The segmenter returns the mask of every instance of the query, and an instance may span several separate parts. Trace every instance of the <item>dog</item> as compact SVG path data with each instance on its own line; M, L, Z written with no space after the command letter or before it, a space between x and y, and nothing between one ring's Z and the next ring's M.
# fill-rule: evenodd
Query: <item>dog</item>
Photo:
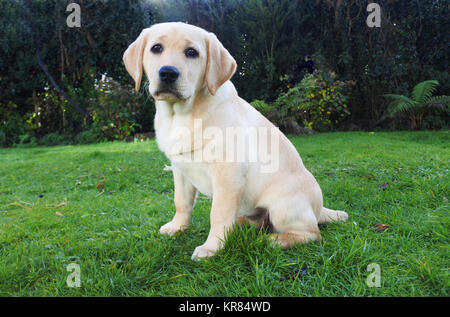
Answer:
M230 80L236 71L237 65L235 60L214 34L195 26L179 22L159 23L143 30L136 40L128 47L123 56L124 66L135 82L135 89L139 91L144 71L149 81L148 90L155 100L156 110L154 124L157 143L159 148L171 162L174 184L175 215L172 220L160 228L160 234L174 235L188 227L198 191L212 198L212 205L210 213L210 231L204 244L195 248L191 259L196 260L214 255L223 245L228 231L237 223L268 227L273 232L272 237L275 244L285 248L297 243L305 243L321 239L318 224L338 220L346 221L348 217L345 211L332 210L324 207L321 189L313 176L305 167L296 149L283 133L253 107L241 98ZM270 131L262 135L258 142L247 142L229 147L234 139L227 136L227 128L239 128L247 138L254 129ZM277 159L276 168L264 170L263 159L249 160L250 156L257 154L265 141L268 153ZM243 152L243 160L220 160L218 153L226 154L238 148ZM214 154L208 159L195 160L191 158L206 150Z

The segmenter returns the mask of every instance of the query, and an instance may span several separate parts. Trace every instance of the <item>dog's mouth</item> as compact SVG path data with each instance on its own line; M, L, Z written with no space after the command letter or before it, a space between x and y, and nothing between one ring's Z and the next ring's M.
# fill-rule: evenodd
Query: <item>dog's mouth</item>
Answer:
M159 88L153 95L155 99L160 100L170 100L177 99L181 100L184 99L182 95L177 91L169 88L163 87L164 88Z

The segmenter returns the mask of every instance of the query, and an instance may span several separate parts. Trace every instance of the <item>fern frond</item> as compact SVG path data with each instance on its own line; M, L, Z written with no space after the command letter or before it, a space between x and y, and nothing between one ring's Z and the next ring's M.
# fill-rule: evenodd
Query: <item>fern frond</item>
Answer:
M391 116L394 116L400 113L409 112L413 112L414 110L418 105L418 103L414 100L403 95L391 94L386 94L382 96L392 99L391 103L389 105L388 111Z
M433 96L431 95L436 91L436 87L440 84L437 80L428 80L420 83L415 86L414 87L412 93L412 98L418 103L422 105L427 104L429 99Z
M443 96L438 96L432 97L428 100L426 104L429 105L438 105L443 109L450 109L450 96L442 95Z

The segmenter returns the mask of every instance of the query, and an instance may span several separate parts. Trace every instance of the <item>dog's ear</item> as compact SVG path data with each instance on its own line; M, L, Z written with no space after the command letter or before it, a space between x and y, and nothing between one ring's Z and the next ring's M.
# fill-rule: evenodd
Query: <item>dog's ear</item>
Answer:
M206 41L207 51L207 61L205 73L205 79L207 87L210 93L214 95L219 87L223 85L225 82L231 78L236 70L237 66L236 62L229 52L224 47L213 33L208 33Z
M144 49L146 45L148 36L149 29L144 29L138 37L127 49L124 53L123 59L126 69L131 76L135 82L135 87L136 91L139 91L143 73L143 61Z

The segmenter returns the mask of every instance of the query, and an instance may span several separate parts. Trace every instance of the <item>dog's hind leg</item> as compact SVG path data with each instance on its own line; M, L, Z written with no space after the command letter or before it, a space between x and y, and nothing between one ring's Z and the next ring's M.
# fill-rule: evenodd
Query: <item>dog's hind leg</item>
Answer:
M236 223L239 225L244 225L248 226L252 225L256 227L257 229L261 229L262 228L269 231L270 232L274 232L274 229L272 223L270 222L270 218L268 210L266 208L256 207L251 215L247 216L241 216L236 219Z
M271 238L276 244L283 248L287 248L293 246L291 245L297 244L306 243L314 241L321 240L321 236L319 231L313 232L303 231L305 232L285 233L277 233L272 235Z
M269 217L275 233L272 236L273 241L281 247L286 248L298 243L306 243L314 241L321 240L320 231L318 227L318 222L311 206L307 200L301 197L296 197L287 201L279 200L269 207Z

